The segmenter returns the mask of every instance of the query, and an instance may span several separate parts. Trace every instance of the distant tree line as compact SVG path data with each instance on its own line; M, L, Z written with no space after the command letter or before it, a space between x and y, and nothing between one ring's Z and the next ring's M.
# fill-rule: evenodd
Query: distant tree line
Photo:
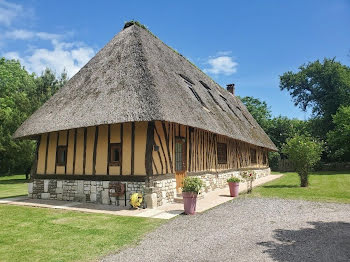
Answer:
M34 158L35 146L35 142L28 140L15 140L11 137L22 122L27 118L60 88L66 83L68 79L65 71L58 78L50 69L46 69L40 76L33 74L29 74L21 65L19 61L0 58L0 149L0 174L5 173L25 172L32 164Z
M279 158L286 158L282 149L287 140L297 136L303 136L322 143L323 147L323 152L322 159L324 162L345 161L350 161L350 67L342 64L334 59L325 59L321 62L319 60L300 66L298 72L287 72L280 76L280 89L288 91L296 105L306 112L307 108L312 110L312 117L307 120L291 119L283 116L271 117L271 112L266 102L260 100L252 97L245 97L241 98L242 101L253 116L279 149L279 152L270 154L270 163L275 166Z

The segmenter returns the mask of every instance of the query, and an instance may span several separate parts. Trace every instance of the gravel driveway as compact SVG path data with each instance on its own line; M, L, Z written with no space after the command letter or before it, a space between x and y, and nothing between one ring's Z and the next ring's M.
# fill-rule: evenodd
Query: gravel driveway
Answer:
M189 216L181 215L147 235L137 246L123 249L120 253L106 257L102 261L251 261L350 261L350 204L321 203L295 200L288 200L261 198L239 198L200 214Z

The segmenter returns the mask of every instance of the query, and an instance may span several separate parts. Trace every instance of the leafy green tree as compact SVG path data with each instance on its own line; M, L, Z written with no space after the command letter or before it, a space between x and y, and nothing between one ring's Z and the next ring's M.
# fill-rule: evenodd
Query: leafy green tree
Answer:
M34 157L35 147L35 142L27 140L16 140L12 139L12 135L22 122L26 119L40 106L60 88L64 85L67 80L67 74L64 72L57 80L54 73L50 70L46 69L41 76L37 77L33 74L29 74L20 64L19 61L11 60L7 60L4 58L0 58L0 149L0 173L23 172L30 168Z
M292 137L297 134L304 134L304 135L308 134L308 122L306 121L295 119L290 119L286 117L279 116L269 120L269 124L267 129L265 130L266 132L277 147L280 151L281 150L284 143L286 143L287 139Z
M350 106L343 106L338 109L337 113L333 117L333 122L335 126L334 130L330 131L327 135L327 139L329 150L329 154L331 155L332 159L337 160L350 161Z
M288 156L288 158L292 163L300 178L300 187L307 187L309 183L308 179L310 171L315 164L320 160L323 149L321 143L317 142L313 140L309 137L302 135L297 135L287 140L287 143L282 147L282 152Z
M261 127L265 130L267 129L269 122L270 117L271 119L271 111L266 102L250 96L248 96L241 98L239 97L246 107L251 114Z
M34 75L31 75L23 69L18 61L1 59L0 60L0 123L0 172L9 172L20 169L24 170L28 168L33 159L34 145L33 141L26 141L22 140L16 141L12 140L12 135L20 124L30 115L32 106L28 93L36 88L35 84Z
M294 101L295 105L304 110L308 108L312 108L313 116L319 119L322 123L322 131L317 135L320 137L325 138L325 134L334 127L332 120L332 116L336 113L337 109L342 105L350 105L350 67L349 67L338 62L333 59L324 59L323 62L317 61L300 66L298 72L294 73L290 71L283 74L280 78L280 90L288 90Z

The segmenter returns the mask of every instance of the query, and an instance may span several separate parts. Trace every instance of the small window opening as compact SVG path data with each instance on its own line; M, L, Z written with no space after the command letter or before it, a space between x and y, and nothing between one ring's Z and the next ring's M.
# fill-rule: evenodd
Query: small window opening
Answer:
M199 81L203 86L205 88L208 90L212 90L211 89L205 82L201 81Z
M249 123L250 125L254 127L254 126L248 118L243 112L241 108L238 106L235 107L240 110L240 111L244 117Z
M225 143L217 143L217 154L218 164L226 164L227 162L227 144Z
M267 160L268 156L267 158L267 153L265 150L263 153L263 165L266 165L267 164Z
M250 125L254 127L254 126L244 113L242 111L242 114L249 123Z
M241 119L232 108L227 101L226 104L232 113L239 119Z
M63 166L66 165L67 153L67 146L58 146L57 148L56 157L56 161L57 165Z
M194 82L188 77L182 74L179 74L184 80L188 82L192 85L194 85Z
M226 103L227 101L227 100L224 96L220 94L220 96Z
M256 149L251 148L250 150L251 162L252 164L256 164L257 163L256 154Z
M208 93L216 104L218 106L222 109L221 110L225 111L219 103L215 98L211 92L212 91L207 90L208 92Z
M110 155L109 164L111 165L120 166L121 158L121 144L119 143L112 143L114 144L110 144Z

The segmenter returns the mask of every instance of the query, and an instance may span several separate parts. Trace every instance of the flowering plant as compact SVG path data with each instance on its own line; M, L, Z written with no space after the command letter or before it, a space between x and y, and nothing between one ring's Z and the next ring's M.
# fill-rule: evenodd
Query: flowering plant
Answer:
M133 208L137 208L141 205L143 198L141 193L135 193L131 195L130 200L130 204Z
M252 170L250 171L242 171L240 175L241 175L241 176L247 183L247 192L248 194L252 192L252 186L253 188L252 184L253 182L256 178L256 172Z

